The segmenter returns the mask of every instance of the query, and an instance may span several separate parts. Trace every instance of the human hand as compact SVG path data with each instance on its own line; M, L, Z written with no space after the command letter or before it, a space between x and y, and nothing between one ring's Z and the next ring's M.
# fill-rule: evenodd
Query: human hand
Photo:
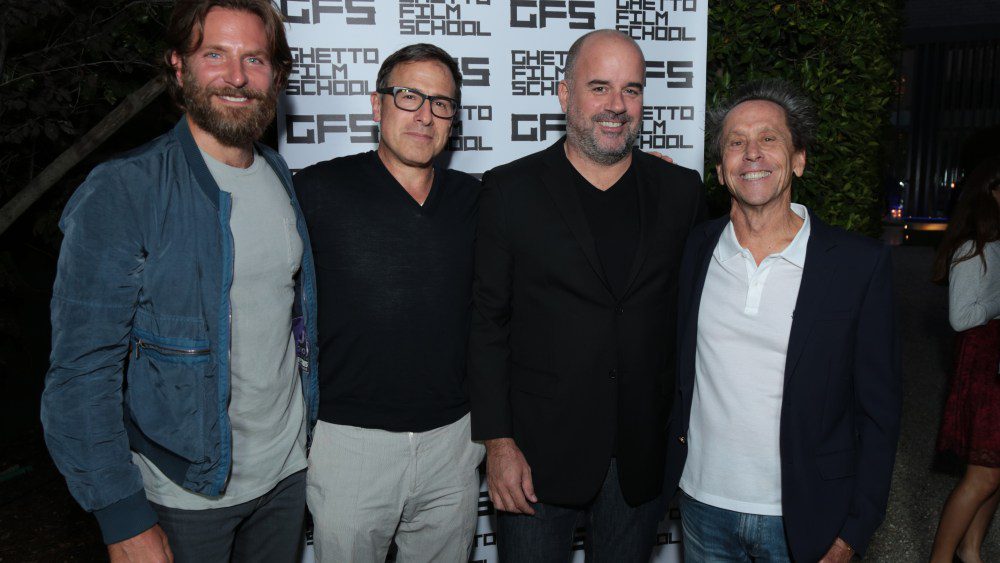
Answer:
M854 549L838 536L820 561L820 563L846 563L850 561L854 553Z
M522 453L511 438L486 439L487 457L487 483L490 498L496 509L514 513L533 515L535 512L528 502L538 502L534 493L530 467Z
M674 161L672 158L662 153L655 151L647 151L647 153L651 155L659 158L669 163L673 163Z
M159 524L131 538L108 545L109 558L111 563L172 563L174 559L166 536Z

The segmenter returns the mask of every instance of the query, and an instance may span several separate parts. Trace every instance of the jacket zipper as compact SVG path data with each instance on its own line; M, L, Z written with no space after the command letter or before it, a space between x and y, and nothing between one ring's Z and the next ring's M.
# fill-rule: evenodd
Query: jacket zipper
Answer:
M162 346L143 341L140 337L137 341L134 351L134 356L137 360L140 355L140 349L144 348L148 350L152 350L160 353L166 355L196 357L210 354L210 349L206 348L178 348Z

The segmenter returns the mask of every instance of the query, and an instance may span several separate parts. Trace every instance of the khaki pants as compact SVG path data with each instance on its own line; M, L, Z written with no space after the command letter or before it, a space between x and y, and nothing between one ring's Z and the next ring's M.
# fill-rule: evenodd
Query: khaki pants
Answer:
M476 529L479 480L477 468L484 456L484 446L471 441L469 414L454 423L422 433L392 432L318 422L314 433L307 474L307 503L314 520L314 548L317 562L350 563L384 562L393 537L398 545L397 562L468 561Z

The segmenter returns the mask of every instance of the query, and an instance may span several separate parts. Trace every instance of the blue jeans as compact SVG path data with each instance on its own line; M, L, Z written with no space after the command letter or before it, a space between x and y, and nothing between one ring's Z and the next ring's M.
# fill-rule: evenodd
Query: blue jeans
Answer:
M542 563L565 562L570 559L578 521L582 514L585 518L586 534L583 542L587 561L593 563L648 563L654 545L658 521L663 516L664 504L662 496L635 507L627 505L621 492L616 464L616 460L612 459L604 482L595 499L583 507L570 507L539 503L531 504L535 511L533 516L497 511L497 542L499 561L513 563Z
M301 557L305 511L305 469L283 479L270 491L257 499L230 507L204 510L183 510L152 504L159 517L159 523L165 532L176 563L279 562L297 563Z
M696 500L682 491L679 504L683 529L684 563L721 562L790 563L790 557L786 541L782 517L741 513L711 506Z

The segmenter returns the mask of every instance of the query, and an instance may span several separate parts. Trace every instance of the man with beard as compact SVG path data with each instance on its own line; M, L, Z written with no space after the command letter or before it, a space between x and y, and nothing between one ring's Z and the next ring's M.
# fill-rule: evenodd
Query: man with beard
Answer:
M276 94L288 75L291 59L280 15L268 0L201 0L178 3L169 24L165 74L169 90L186 114L169 134L95 169L67 205L60 225L64 235L52 303L53 346L41 411L48 447L76 499L97 517L112 561L294 561L301 546L305 497L306 437L316 406L314 277L308 239L285 162L271 149L256 143L275 114Z
M667 412L673 388L677 271L688 230L700 220L704 209L699 175L633 149L641 124L645 63L639 47L623 33L601 29L579 38L570 49L557 95L567 116L567 135L550 148L487 172L481 197L473 295L474 308L469 357L473 439L486 441L489 494L499 512L497 529L500 558L505 561L564 561L580 514L587 516L587 557L599 561L648 561L665 501L662 497Z

